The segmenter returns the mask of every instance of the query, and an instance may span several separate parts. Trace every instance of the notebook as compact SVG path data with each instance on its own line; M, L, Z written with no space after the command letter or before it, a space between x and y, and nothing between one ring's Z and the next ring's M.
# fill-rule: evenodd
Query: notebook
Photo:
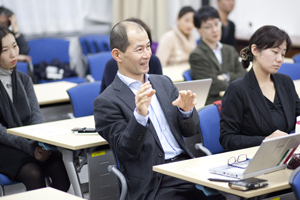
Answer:
M296 149L300 143L300 133L295 133L283 136L266 140L263 141L258 150L252 159L248 160L248 162L242 163L241 166L237 167L225 165L209 169L209 173L217 174L230 177L239 178L241 179L253 177L267 173L275 171L286 168L287 162ZM242 166L244 168L238 168Z
M183 90L190 90L194 93L196 93L196 98L197 102L196 106L195 106L197 110L205 105L205 104L208 94L212 81L212 79L210 78L208 79L203 79L190 81L178 82L177 82L173 84L177 87L178 91Z

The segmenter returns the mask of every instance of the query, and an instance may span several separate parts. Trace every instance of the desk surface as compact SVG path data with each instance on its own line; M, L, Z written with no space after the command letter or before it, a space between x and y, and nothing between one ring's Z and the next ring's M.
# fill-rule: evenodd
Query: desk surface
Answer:
M209 181L206 179L218 176L209 173L209 168L220 166L226 164L228 159L232 156L237 156L245 153L249 158L253 157L258 148L259 147L253 147L251 148L245 149L208 156L178 162L155 166L153 168L154 171L181 179L198 184L212 188L242 197L249 198L285 189L290 188L288 181L289 177L293 170L286 169L259 176L258 177L263 179L267 179L269 184L267 187L254 190L246 191L242 191L234 190L229 188L227 183ZM217 177L226 179L226 176L219 176ZM190 172L192 168L197 172ZM190 171L185 170L189 169Z
M20 193L1 197L1 200L18 200L22 199L27 200L51 200L55 199L62 200L60 199L67 200L83 200L83 198L78 197L65 192L60 191L56 189L49 187L44 188Z
M72 128L77 127L87 127L91 128L95 127L94 118L93 116L87 116L89 117L84 117L64 120L33 125L20 127L16 128L7 129L8 133L30 139L61 147L68 149L73 150L83 149L98 146L108 144L102 137L97 134L95 135L75 135L71 130ZM55 133L55 131L60 133L57 135L50 135L46 132L51 132L51 128ZM40 130L40 134L36 134L34 133Z
M77 85L78 84L74 83L63 81L58 81L60 82L56 82L39 84L34 85L34 89L38 100L39 105L51 104L58 103L68 102L70 101L69 97L67 93L67 90Z
M164 75L168 75L166 76L170 77L173 82L177 82L184 81L183 72L189 69L190 69L190 65L188 64L180 64L182 65L167 66L162 68L163 74Z

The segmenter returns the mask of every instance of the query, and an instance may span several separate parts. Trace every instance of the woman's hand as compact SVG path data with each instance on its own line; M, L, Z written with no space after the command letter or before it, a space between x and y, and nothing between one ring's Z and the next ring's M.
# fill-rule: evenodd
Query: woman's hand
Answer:
M52 153L51 151L47 151L42 148L41 146L37 146L34 152L34 155L35 159L41 162L45 162L49 157Z
M277 130L275 131L264 139L268 139L277 137L286 135L288 134L284 132L279 130Z

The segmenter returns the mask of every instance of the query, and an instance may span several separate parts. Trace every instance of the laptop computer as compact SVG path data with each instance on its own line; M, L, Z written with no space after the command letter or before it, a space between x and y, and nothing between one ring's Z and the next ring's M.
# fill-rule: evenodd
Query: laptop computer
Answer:
M178 82L177 82L173 84L177 87L178 91L183 90L190 90L194 93L196 93L196 98L197 102L196 106L195 106L197 110L205 105L205 104L208 94L212 81L212 79L210 78L208 79L203 79L190 81Z
M238 166L233 166L225 165L209 169L209 173L217 174L230 177L242 179L253 177L267 173L275 171L286 168L289 159L296 149L300 143L300 132L291 134L266 140L263 141L258 150L252 159L246 160L249 162L243 162Z

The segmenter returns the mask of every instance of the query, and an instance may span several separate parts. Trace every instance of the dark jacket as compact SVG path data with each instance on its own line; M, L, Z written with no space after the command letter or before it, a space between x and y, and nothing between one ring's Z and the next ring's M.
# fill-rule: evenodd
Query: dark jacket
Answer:
M206 104L210 104L223 98L219 96L219 91L225 91L228 85L227 81L218 80L217 76L224 73L228 73L230 76L230 82L236 79L245 75L246 73L238 59L238 55L235 49L231 46L224 44L221 50L222 56L222 64L221 66L215 55L208 45L201 39L199 45L192 52L190 56L189 60L191 67L191 75L194 80L208 78L212 78L212 83L206 103Z
M231 83L228 87L223 98L221 114L220 129L220 142L225 150L233 150L256 146L260 145L264 139L278 129L274 121L264 96L259 86L253 70L250 70L245 76ZM278 73L271 75L271 77L275 86L277 94L281 102L287 125L285 132L290 133L295 127L296 118L300 113L300 101L295 89L293 82L289 76Z
M148 199L150 200L154 199L160 185L162 178L162 174L154 172L151 168L155 165L163 164L165 161L164 151L150 118L147 126L143 126L137 122L133 114L135 107L135 96L129 87L122 82L118 76L116 76L113 83L102 93L94 100L94 113L96 129L99 134L104 138L115 151L119 159L121 172L125 175L128 186L128 190L127 199L134 200ZM197 112L194 107L191 119L184 119L177 107L171 104L178 96L178 91L172 82L168 77L160 75L150 75L149 80L152 86L156 91L156 95L167 120L170 126L171 131L175 138L181 148L186 153L192 158L193 156L185 144L182 136L187 137L199 133L199 117Z
M237 46L235 36L235 26L233 22L229 20L228 19L228 24L226 28L228 32L225 33L225 28L226 27L222 26L222 34L220 42L226 44L230 45L237 49Z

